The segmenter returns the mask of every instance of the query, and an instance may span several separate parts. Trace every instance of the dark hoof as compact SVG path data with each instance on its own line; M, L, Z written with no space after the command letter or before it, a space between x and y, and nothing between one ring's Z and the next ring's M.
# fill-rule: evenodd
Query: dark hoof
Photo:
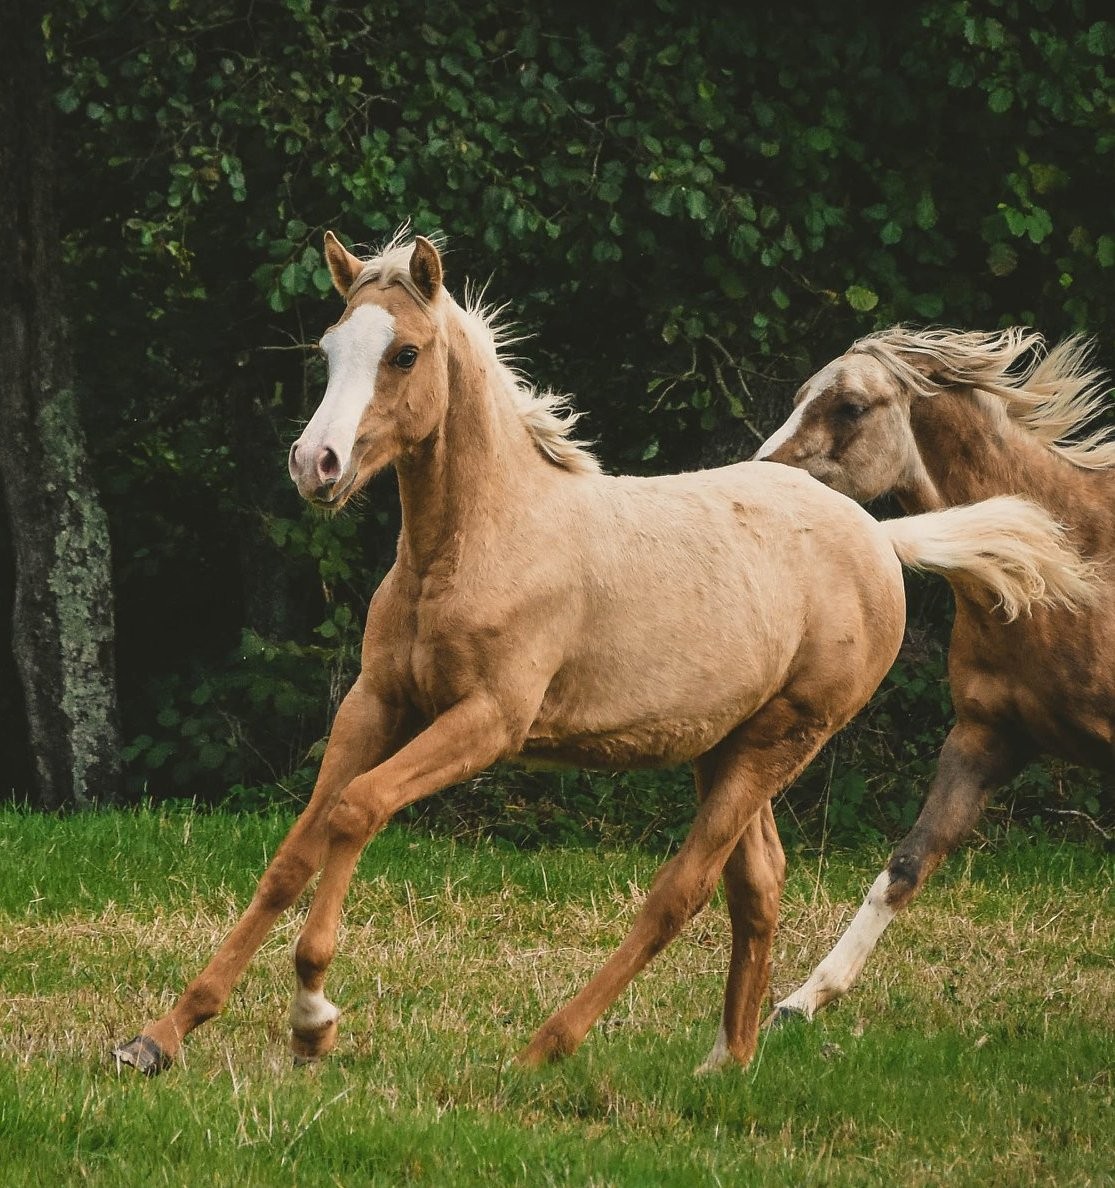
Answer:
M170 1068L173 1062L171 1057L166 1054L152 1038L141 1034L128 1043L114 1049L112 1053L118 1073L124 1065L130 1066L149 1077L153 1077Z
M763 1029L775 1030L794 1023L808 1021L808 1016L804 1011L794 1008L779 1005L763 1023Z

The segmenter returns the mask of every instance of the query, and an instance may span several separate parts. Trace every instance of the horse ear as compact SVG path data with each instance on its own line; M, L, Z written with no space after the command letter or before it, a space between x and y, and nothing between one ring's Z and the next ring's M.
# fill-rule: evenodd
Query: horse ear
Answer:
M902 354L903 360L930 383L941 387L955 381L956 376L944 361L927 352L921 351L909 351Z
M414 247L410 262L410 275L417 289L427 301L432 301L443 281L443 270L440 256L434 244L422 236L416 236Z
M324 255L334 286L343 297L347 297L350 288L363 266L363 261L351 253L347 251L332 231L326 231L324 238Z

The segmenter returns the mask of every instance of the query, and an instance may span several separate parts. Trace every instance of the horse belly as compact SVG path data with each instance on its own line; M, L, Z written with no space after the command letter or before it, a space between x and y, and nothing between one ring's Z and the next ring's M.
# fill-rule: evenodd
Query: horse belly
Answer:
M708 622L685 633L677 629L668 636L647 632L632 640L598 639L596 648L563 667L554 678L523 747L524 755L573 765L619 769L682 764L707 751L777 692L797 650L791 632L773 630L741 612L733 623L710 630Z
M676 766L689 761L708 751L748 714L713 719L675 720L636 723L605 731L552 735L530 733L520 756L529 764L565 767L583 767L607 770L630 770L639 768Z
M960 603L950 651L950 681L958 718L973 717L1016 730L1020 725L1039 751L1091 767L1110 770L1115 766L1115 685L1110 666L1096 661L1109 651L1106 620L1092 613L1075 614L1038 608L1030 617L1002 625Z

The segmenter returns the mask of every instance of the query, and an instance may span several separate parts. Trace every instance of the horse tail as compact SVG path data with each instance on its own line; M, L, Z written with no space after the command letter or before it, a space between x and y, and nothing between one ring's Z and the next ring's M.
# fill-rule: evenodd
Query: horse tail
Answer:
M880 522L900 561L911 568L974 580L994 593L1007 621L1029 613L1033 605L1058 606L1076 610L1092 602L1096 594L1096 566L1081 557L1067 539L1065 528L1037 504L1015 496L997 496L978 503Z

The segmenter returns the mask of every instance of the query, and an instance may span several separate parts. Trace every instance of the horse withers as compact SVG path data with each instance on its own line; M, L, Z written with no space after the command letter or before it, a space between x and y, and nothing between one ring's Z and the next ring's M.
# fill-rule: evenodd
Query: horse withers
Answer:
M444 288L440 252L424 237L360 260L329 234L325 257L346 307L320 340L330 369L323 401L290 451L289 471L301 495L319 507L338 510L382 467L395 465L403 510L396 562L370 602L359 677L339 708L311 801L273 858L250 905L206 967L169 1012L116 1052L117 1060L153 1074L170 1064L188 1033L221 1010L235 981L277 917L321 871L295 955L296 984L290 1020L295 1058L315 1060L335 1046L339 1011L323 992L345 894L363 847L398 809L504 759L532 758L613 770L693 762L699 802L690 835L659 873L625 940L580 993L545 1022L518 1057L529 1066L572 1052L633 976L704 906L723 877L733 941L720 1032L704 1068L749 1060L754 1052L785 863L769 803L870 697L897 655L905 622L901 561L970 575L1015 614L1039 600L1071 603L1087 596L1087 576L1050 518L1029 503L1011 499L885 523L798 470L763 463L654 478L606 476L573 431L563 399L531 388L500 358L498 332L482 309L459 305Z
M1072 611L1055 604L1036 605L1027 616L1005 617L963 575L950 575L957 607L947 663L956 721L946 740L924 806L911 832L899 843L848 929L803 985L776 1005L774 1018L814 1012L852 987L878 939L897 913L915 897L935 868L974 829L991 795L1040 753L1110 770L1115 764L1115 430L1090 427L1106 404L1104 376L1089 364L1088 344L1074 337L1047 351L1040 335L1017 327L1000 332L914 331L899 327L865 337L801 386L791 415L754 456L800 468L849 497L865 502L891 492L912 515L1006 495L1022 495L1059 522L1094 573L1094 592Z

